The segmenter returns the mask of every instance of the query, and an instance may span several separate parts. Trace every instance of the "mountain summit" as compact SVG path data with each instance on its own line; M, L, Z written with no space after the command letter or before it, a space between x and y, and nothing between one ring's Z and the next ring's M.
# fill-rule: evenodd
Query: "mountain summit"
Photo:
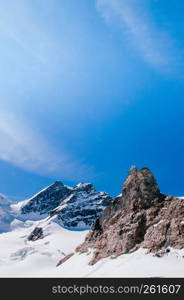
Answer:
M132 252L140 248L146 248L149 252L165 251L169 251L169 247L180 249L184 247L184 199L163 195L160 191L152 172L147 168L143 168L139 170L133 167L123 185L122 193L113 200L96 221L92 229L87 236L84 243L75 250L81 252L86 252L89 248L93 248L94 252L91 264L96 263L99 259L110 256L112 259L122 254Z
M65 185L60 181L56 181L55 183L45 188L35 195L29 199L23 201L16 204L12 205L12 209L18 219L31 220L39 220L43 219L47 217L51 218L60 225L67 227L87 227L91 227L95 220L99 215L112 200L111 196L104 192L98 192L91 183L80 183L74 187L70 187Z

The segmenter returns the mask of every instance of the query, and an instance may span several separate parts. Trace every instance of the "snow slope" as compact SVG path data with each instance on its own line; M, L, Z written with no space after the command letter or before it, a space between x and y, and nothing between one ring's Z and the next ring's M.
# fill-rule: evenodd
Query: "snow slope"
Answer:
M45 274L54 271L59 260L69 254L77 245L83 241L87 231L70 231L65 229L53 222L46 219L40 222L28 221L24 223L19 221L18 222L12 231L0 234L0 277L30 277L45 276ZM30 233L36 226L44 226L44 238L33 242L28 240L27 238Z
M40 222L30 221L20 223L20 221L14 221L13 231L0 234L0 277L184 277L184 250L177 250L171 249L171 252L161 258L155 257L151 254L146 254L146 249L140 249L134 253L122 255L115 259L108 258L100 260L99 262L92 266L88 264L93 253L81 254L77 253L60 266L55 267L59 260L73 251L84 239L88 231L73 231L65 229L53 222L46 219ZM33 242L27 240L27 237L36 226L43 226L45 238Z
M166 256L161 258L155 257L151 254L146 254L146 249L140 249L135 252L130 254L126 254L122 255L115 259L107 258L101 260L92 266L88 265L89 260L90 262L91 255L81 254L77 254L67 261L53 272L52 271L52 276L59 277L114 277L119 277L123 278L132 277L184 277L184 259L183 257L184 251L172 250L171 253ZM78 271L77 271L80 266L80 275Z

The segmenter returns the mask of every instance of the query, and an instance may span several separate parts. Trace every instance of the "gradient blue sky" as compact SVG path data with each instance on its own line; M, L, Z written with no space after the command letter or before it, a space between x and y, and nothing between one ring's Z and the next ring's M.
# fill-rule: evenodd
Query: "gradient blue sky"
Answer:
M15 200L26 198L57 179L71 185L81 182L90 181L100 190L104 190L113 195L119 194L123 182L131 165L142 167L147 166L153 171L163 192L178 195L184 195L183 173L184 167L184 123L183 119L184 111L184 59L184 20L183 16L184 6L183 1L167 0L33 0L0 0L0 7L0 144L0 191Z

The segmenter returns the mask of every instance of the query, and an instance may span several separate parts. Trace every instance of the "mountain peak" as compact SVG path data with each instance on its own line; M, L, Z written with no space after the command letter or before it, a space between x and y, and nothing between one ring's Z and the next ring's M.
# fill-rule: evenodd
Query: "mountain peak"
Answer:
M23 204L21 211L22 214L33 213L39 213L40 215L44 214L48 214L50 211L58 206L63 198L68 196L71 190L60 181L55 181L54 183L43 189L36 194L34 196L27 200L22 202ZM25 206L24 204L25 201Z
M63 186L63 183L61 181L57 180L53 183L53 185L58 186Z
M76 190L81 190L81 191L85 190L89 190L94 189L93 185L90 183L81 183L77 184L74 188Z
M184 201L182 198L175 198L172 196L168 196L161 194L155 179L151 171L147 168L143 168L139 170L136 168L131 168L130 172L123 186L122 193L111 202L96 221L92 229L87 236L84 243L77 248L76 251L83 252L93 249L93 257L90 263L95 264L99 259L104 258L109 256L114 258L122 254L132 252L142 247L147 249L152 252L163 250L163 253L168 246L180 249L184 247L184 225L183 221Z
M90 227L94 221L99 215L106 207L112 199L111 196L106 193L96 191L96 190L91 183L80 183L74 187L70 187L65 185L60 181L56 181L56 182L45 188L32 197L13 206L14 211L18 212L20 219L22 216L25 220L26 217L37 219L40 219L47 216L52 217L59 224L63 226L70 227Z
M124 204L127 207L133 200L140 199L142 200L142 205L144 201L145 206L150 206L152 201L156 198L160 196L160 190L154 177L150 169L145 167L139 170L135 167L131 168L130 172L127 178L124 183L122 191L122 196Z

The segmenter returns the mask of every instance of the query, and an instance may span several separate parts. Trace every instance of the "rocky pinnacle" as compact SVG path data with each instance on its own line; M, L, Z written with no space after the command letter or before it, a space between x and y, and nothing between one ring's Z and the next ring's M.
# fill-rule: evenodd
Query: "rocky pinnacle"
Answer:
M97 219L92 229L87 236L83 244L77 247L76 251L85 252L92 247L94 251L93 257L90 263L93 264L102 258L109 257L114 258L122 254L132 252L141 247L148 249L149 253L164 249L169 246L180 249L184 247L184 199L171 196L167 196L162 194L152 173L148 168L143 168L137 171L136 167L132 167L130 172L124 183L121 194L113 200Z

